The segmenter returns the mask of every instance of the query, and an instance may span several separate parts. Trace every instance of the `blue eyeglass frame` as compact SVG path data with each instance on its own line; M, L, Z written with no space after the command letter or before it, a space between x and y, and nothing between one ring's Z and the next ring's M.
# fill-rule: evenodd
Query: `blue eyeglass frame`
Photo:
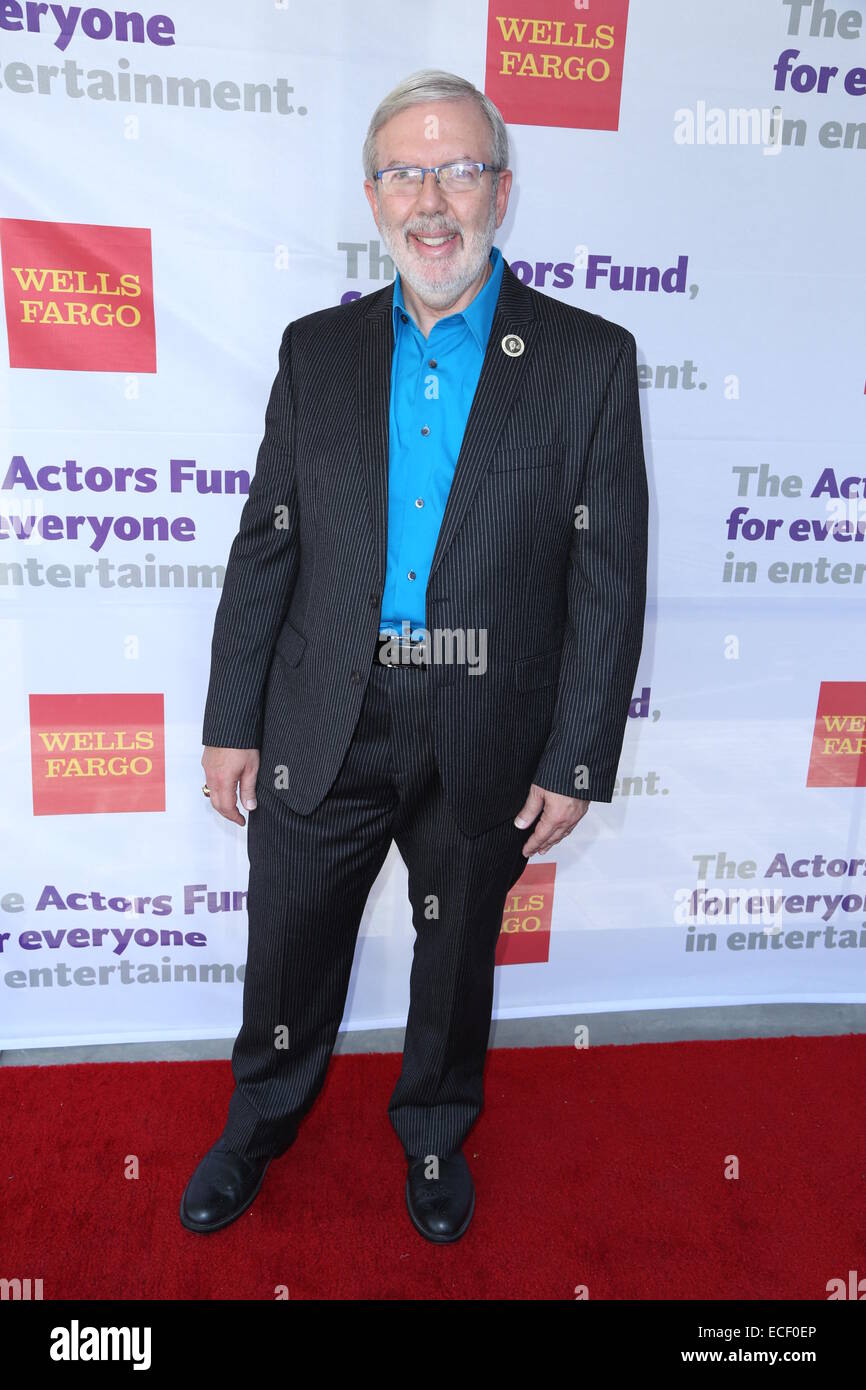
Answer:
M422 179L419 187L423 188L423 184L427 172L433 172L436 179L437 185L441 187L439 175L441 170L459 165L468 165L478 169L481 173L485 171L502 172L502 168L484 162L467 160L454 160L440 166L392 166L375 172L375 179L381 181L383 173L401 171L405 172L411 169L420 169L422 173Z

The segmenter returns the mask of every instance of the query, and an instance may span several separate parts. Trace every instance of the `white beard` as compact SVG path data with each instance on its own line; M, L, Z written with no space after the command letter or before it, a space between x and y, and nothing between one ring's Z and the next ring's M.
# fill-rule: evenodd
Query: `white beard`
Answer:
M495 196L491 196L489 215L485 226L464 236L462 250L453 256L454 266L447 270L434 261L428 265L412 250L403 226L389 223L384 216L380 202L380 229L386 248L402 278L429 308L442 308L454 303L480 276L489 258L496 231L496 217ZM410 218L409 230L432 236L443 235L456 230L463 238L463 229L453 225L426 227L421 218Z

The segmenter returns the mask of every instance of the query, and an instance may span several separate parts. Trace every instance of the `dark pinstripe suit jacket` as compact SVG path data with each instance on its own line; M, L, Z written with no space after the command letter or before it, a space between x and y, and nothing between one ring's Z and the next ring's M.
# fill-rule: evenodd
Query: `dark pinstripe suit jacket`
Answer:
M432 562L426 597L426 628L485 630L487 671L473 674L468 664L434 664L408 678L426 681L432 735L444 792L463 831L472 835L518 813L532 782L563 794L610 802L642 643L647 557L647 498L634 337L621 326L523 285L506 263L491 332ZM336 777L358 719L377 635L385 573L393 285L352 302L312 313L290 323L284 331L254 476L230 553L215 622L203 732L205 745L261 749L260 777L270 785L282 767L286 802L301 815L315 809ZM512 333L523 339L523 353L508 356L501 340Z

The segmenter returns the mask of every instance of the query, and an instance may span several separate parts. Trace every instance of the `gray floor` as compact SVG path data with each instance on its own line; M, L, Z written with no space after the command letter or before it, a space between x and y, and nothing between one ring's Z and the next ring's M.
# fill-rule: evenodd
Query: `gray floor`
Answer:
M636 1011L510 1020L494 1023L491 1032L491 1047L573 1046L576 1024L587 1025L589 1045L598 1045L789 1036L816 1036L866 1033L866 1004L773 1004L712 1008ZM48 1065L93 1062L224 1059L231 1056L233 1039L141 1043L12 1050L0 1052L0 1065ZM403 1029L344 1032L339 1035L335 1054L402 1051Z

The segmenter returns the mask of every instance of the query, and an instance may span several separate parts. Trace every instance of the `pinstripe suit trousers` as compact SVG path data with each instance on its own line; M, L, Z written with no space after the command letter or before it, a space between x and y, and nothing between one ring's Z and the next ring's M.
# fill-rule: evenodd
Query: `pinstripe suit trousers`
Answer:
M426 668L386 667L375 658L354 735L329 794L309 815L296 814L259 772L256 809L249 814L248 948L241 1029L231 1054L235 1086L222 1138L229 1148L252 1157L281 1154L294 1142L300 1122L322 1087L343 1014L361 917L370 891L393 839L407 867L415 938L402 1069L387 1110L408 1159L434 1154L445 1158L459 1149L483 1107L483 1072L492 1012L495 952L507 893L527 864L521 850L532 829L518 829L510 818L473 837L461 832L444 797L431 743ZM274 1045L281 1024L287 1029L288 1047Z

